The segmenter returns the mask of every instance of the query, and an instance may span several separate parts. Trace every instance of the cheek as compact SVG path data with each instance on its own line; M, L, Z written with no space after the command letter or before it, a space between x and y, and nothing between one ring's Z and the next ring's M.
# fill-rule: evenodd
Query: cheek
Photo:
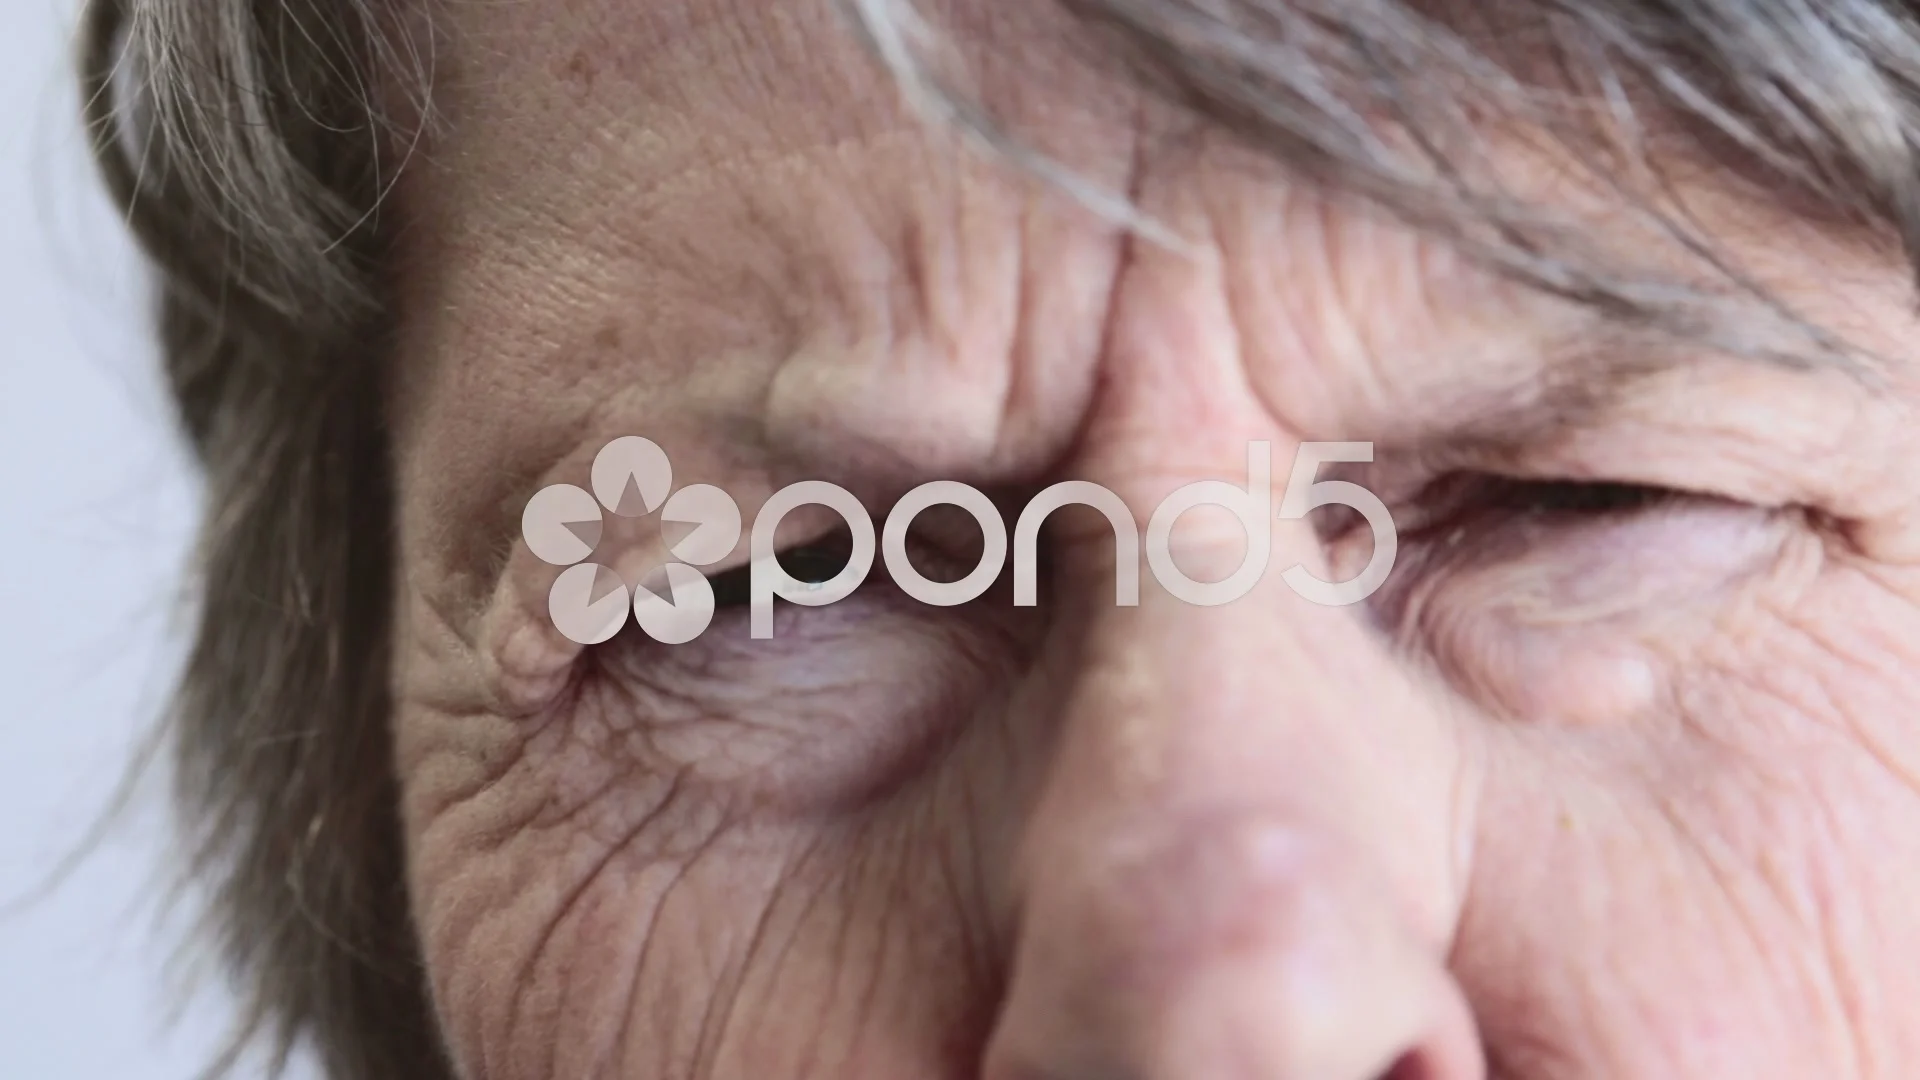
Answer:
M419 840L447 874L418 881L416 895L438 1013L464 1074L504 1080L575 1076L868 1078L969 1076L956 1053L987 1021L982 1009L993 1000L987 946L969 931L981 920L962 903L977 873L967 862L970 833L951 808L915 794L886 811L828 825L740 821L670 787L624 834L561 820L514 826L510 836L493 841L489 823L462 808Z
M1845 747L1885 781L1920 791L1920 570L1873 567L1847 556L1831 557L1816 578L1797 588L1778 588L1753 599L1733 628L1701 649L1695 675L1676 696L1676 705L1711 737L1790 767L1787 749L1797 740Z
M996 709L1019 665L1021 626L1007 604L945 613L895 602L881 586L824 609L783 609L772 641L748 640L745 619L722 618L696 642L666 647L633 633L583 653L567 686L538 714L515 722L519 738L487 780L415 817L410 840L416 907L443 1022L467 1072L487 1076L961 1076L994 968L975 859L985 849L972 807L996 805L979 716ZM406 776L410 796L458 764L459 738L443 734ZM403 713L402 724L450 726L461 721Z
M1907 1062L1920 1047L1920 1029L1905 1003L1920 999L1920 907L1920 687L1920 578L1896 579L1830 551L1811 573L1768 573L1739 592L1689 650L1687 664L1666 666L1658 705L1632 724L1580 726L1499 725L1491 729L1496 752L1476 850L1473 897L1456 956L1494 1042L1540 1056L1506 1062L1510 1076L1550 1073L1554 1059L1608 1063L1603 1075L1836 1075L1834 1062ZM1796 538L1781 550L1783 567L1800 557Z

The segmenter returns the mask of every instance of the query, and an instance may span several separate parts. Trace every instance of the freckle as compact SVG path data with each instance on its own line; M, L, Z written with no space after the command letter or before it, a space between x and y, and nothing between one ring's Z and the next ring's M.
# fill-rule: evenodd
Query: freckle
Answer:
M595 346L601 349L611 351L619 348L622 340L619 328L616 324L609 324L604 326L595 333L592 340Z
M1574 818L1569 812L1563 811L1558 815L1558 825L1561 830L1567 832L1574 832L1576 824Z
M584 99L592 90L597 74L597 69L584 51L575 51L560 71L560 76L572 89L576 99Z

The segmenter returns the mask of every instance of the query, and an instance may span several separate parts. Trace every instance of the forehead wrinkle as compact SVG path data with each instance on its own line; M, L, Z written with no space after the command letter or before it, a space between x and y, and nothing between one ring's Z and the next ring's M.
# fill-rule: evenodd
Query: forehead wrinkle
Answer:
M1855 236L1807 236L1812 224L1771 203L1753 204L1718 177L1697 177L1676 216L1657 209L1615 230L1606 216L1569 215L1568 226L1585 235L1608 271L1639 282L1649 304L1610 303L1517 280L1442 237L1406 222L1385 230L1419 238L1407 251L1352 251L1355 239L1339 235L1345 221L1369 223L1380 208L1363 202L1358 213L1333 201L1319 216L1297 215L1318 231L1300 237L1315 285L1279 280L1297 261L1268 255L1289 246L1234 244L1244 230L1217 230L1226 252L1250 269L1251 289L1229 274L1236 307L1275 306L1283 316L1261 320L1236 314L1257 354L1340 352L1337 333L1326 341L1298 340L1298 328L1330 323L1342 328L1352 347L1340 366L1381 381L1349 404L1342 422L1401 427L1378 442L1412 444L1432 439L1492 446L1538 442L1566 425L1590 423L1650 378L1717 356L1777 372L1845 375L1864 390L1882 392L1901 362L1886 334L1887 308L1910 299L1885 296L1887 282L1910 284L1902 266L1888 265ZM1398 301L1430 326L1398 339L1387 308ZM1394 293L1395 266L1415 285L1405 297ZM1294 385L1263 388L1278 409ZM1456 282L1484 277L1495 287L1461 291ZM1510 327L1517 352L1493 344ZM1670 313L1650 298L1670 292ZM1641 236L1649 220L1668 230ZM1489 363L1488 349L1515 355ZM1650 256L1636 239L1663 246ZM1461 342L1481 355L1461 355Z
M1572 425L1593 422L1597 416L1616 407L1627 387L1638 383L1648 367L1670 368L1672 364L1651 364L1649 359L1666 353L1643 342L1607 342L1611 327L1594 331L1594 340L1575 343L1545 366L1538 386L1517 385L1467 398L1459 419L1450 422L1451 436L1462 443L1477 440L1488 445L1511 444L1522 434L1537 440ZM899 449L859 431L850 431L845 438L835 439L832 453L784 439L777 445L762 438L751 443L773 468L811 467L848 473L862 467L881 472L905 470L912 462ZM517 521L513 500L517 495L530 495L537 483L505 494L506 503L485 503L496 517L495 528L505 535L509 548ZM724 437L736 441L744 432L736 429Z
M1405 441L1381 440L1384 449L1414 451L1443 460L1465 459L1496 464L1521 460L1602 426L1629 409L1636 396L1662 378L1703 367L1710 358L1728 360L1751 369L1815 379L1840 373L1866 393L1882 389L1875 370L1837 351L1811 348L1743 352L1705 348L1671 335L1655 335L1605 315L1593 315L1569 332L1541 341L1541 362L1504 386L1471 392L1448 403L1453 414L1423 437Z

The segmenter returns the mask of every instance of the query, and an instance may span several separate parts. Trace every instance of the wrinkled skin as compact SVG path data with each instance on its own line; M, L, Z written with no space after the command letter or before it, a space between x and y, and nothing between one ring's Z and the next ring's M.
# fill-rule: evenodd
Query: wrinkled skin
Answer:
M401 512L395 728L416 916L448 1045L466 1077L1369 1080L1898 1077L1920 1060L1920 537L1911 295L1896 258L1692 178L1704 222L1781 296L1892 359L1879 379L1680 351L1636 367L1587 315L1499 283L1362 207L1324 200L1201 132L1160 138L1155 104L1068 60L1065 25L1008 3L950 28L998 115L1187 238L1186 252L1146 244L912 117L824 4L581 3L452 8L439 103L450 123L395 197L408 218L395 416ZM717 483L752 512L780 484L826 478L883 509L918 482L963 479L1009 502L1068 477L1108 485L1143 522L1172 488L1202 477L1244 481L1249 440L1272 442L1278 486L1301 440L1374 440L1381 458L1356 474L1402 521L1401 558L1383 591L1354 608L1307 604L1279 580L1296 561L1335 579L1366 562L1368 540L1322 520L1277 522L1269 571L1249 598L1210 609L1176 602L1147 580L1137 609L1114 606L1110 534L1065 512L1046 536L1043 603L1016 609L1002 585L959 609L916 605L879 577L837 606L781 609L775 640L749 641L744 608L723 608L698 642L667 648L628 631L584 650L555 634L542 608L553 574L518 542L519 510L540 485L584 482L595 451L625 433L665 446L681 483ZM1667 488L1685 494L1612 510L1430 494L1456 473ZM1196 511L1175 534L1182 568L1203 579L1238 565L1243 537L1232 520ZM977 536L933 514L915 558L962 562ZM1541 406L1544 387L1581 387L1578 406ZM796 515L781 541L806 543L821 524ZM615 554L637 568L659 552L641 539Z

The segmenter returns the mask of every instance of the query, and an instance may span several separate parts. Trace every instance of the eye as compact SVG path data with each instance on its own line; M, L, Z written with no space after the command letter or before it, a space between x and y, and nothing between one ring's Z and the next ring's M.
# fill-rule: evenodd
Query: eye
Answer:
M1384 625L1404 627L1408 617L1428 618L1438 611L1454 618L1508 611L1520 597L1539 609L1592 610L1595 596L1618 600L1643 594L1641 587L1657 578L1685 591L1729 568L1713 551L1746 546L1733 537L1766 513L1758 508L1707 494L1636 482L1525 477L1462 470L1429 481L1395 505L1402 558L1369 607ZM1330 541L1329 552L1342 562L1363 557L1372 550L1363 521Z
M936 753L1009 687L1036 650L1034 638L1045 622L1001 596L987 602L940 609L911 600L889 577L878 558L858 592L824 606L776 603L771 637L750 636L751 565L713 567L708 578L716 605L714 623L692 641L670 645L654 640L632 623L612 640L585 653L576 708L603 709L646 735L635 742L647 755L648 767L664 774L684 767L695 782L752 792L751 805L797 813L845 813L865 800L882 797L940 760ZM844 572L853 553L852 536L843 529L810 538L800 531L774 556L786 574L801 582L825 582ZM943 572L936 552L925 553L928 573Z
M1651 485L1624 482L1520 478L1483 474L1464 473L1451 475L1432 484L1416 498L1402 529L1402 539L1414 542L1433 539L1455 544L1471 533L1499 526L1551 526L1622 518L1692 500L1715 502L1709 497Z
M1684 496L1673 490L1627 483L1562 481L1516 481L1495 478L1482 485L1481 497L1491 506L1511 512L1530 514L1573 513L1597 515L1638 511Z
M844 529L818 539L776 552L776 560L785 572L796 580L805 583L824 582L832 579L845 569L852 556L852 537ZM709 581L714 593L716 609L747 606L750 602L751 565L743 564L710 577Z
M1718 639L1723 615L1761 584L1807 525L1797 509L1759 505L1706 492L1635 482L1459 472L1427 482L1395 504L1402 557L1367 609L1380 630L1400 646L1425 656L1461 694L1511 719L1589 721L1627 717L1655 705L1665 679L1688 668L1694 650Z

